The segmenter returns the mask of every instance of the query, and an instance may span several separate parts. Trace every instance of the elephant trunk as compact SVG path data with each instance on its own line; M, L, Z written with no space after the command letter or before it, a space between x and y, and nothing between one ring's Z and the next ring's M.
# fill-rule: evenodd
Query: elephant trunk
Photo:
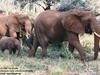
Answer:
M32 30L31 32L32 28L32 25L30 21L31 20L26 20L25 24L25 28L26 34L27 39L29 39L29 35L30 37Z

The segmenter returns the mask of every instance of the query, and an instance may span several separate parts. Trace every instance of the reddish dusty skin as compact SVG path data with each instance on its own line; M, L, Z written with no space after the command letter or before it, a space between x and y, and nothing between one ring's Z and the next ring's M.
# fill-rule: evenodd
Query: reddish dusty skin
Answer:
M15 13L7 16L5 15L0 16L0 25L5 26L5 28L3 27L5 29L3 30L2 31L2 32L0 32L1 33L3 33L4 36L6 34L4 33L5 31L3 31L6 30L7 33L8 32L7 29L8 27L9 32L9 36L13 37L17 37L16 31L18 33L19 32L23 32L23 31L30 34L31 33L32 25L30 20L28 16L27 15L17 14L19 13Z
M9 50L9 54L12 54L12 51L15 55L16 51L17 50L18 50L18 54L17 54L18 56L21 48L20 41L17 39L13 37L7 37L5 36L1 38L0 41L0 51L1 49L3 53L7 48Z
M89 11L83 11L72 9L72 10L64 12L61 12L52 10L48 10L43 12L39 14L35 21L34 27L35 31L35 37L32 48L29 53L29 57L35 56L36 51L38 46L42 46L43 56L47 57L48 56L47 51L47 47L49 43L58 42L62 42L67 40L69 43L69 47L72 52L75 47L78 51L80 55L81 60L83 61L85 60L85 56L84 49L81 45L79 39L78 34L90 33L88 34L90 34L95 31L99 32L95 29L97 29L97 24L95 16Z

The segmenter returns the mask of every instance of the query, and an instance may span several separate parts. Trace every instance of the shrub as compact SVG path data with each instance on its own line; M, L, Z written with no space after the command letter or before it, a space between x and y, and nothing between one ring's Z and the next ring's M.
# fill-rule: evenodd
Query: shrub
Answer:
M99 0L98 1L92 0L63 0L59 3L61 4L57 7L57 10L62 11L70 10L71 9L75 9L86 10L90 10L94 12L95 13L99 13L100 11L100 4L99 6L100 2Z
M59 58L60 56L60 58L73 59L74 57L72 53L68 50L68 43L66 42L62 42L64 43L55 43L50 45L48 49L48 53L51 55L48 55L52 58Z

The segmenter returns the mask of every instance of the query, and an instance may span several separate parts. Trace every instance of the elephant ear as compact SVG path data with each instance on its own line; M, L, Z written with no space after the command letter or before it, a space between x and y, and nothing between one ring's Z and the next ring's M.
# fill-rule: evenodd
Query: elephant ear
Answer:
M18 22L22 25L24 25L24 19L26 19L26 16L25 16L21 14L15 14L14 16Z
M95 26L99 24L97 24L96 16L90 11L79 11L81 12L76 12L79 14L75 14L75 16L80 17L81 21L81 22L84 26L85 28L85 32L90 34L95 31Z
M29 20L29 17L25 15L19 14L15 15L14 16L23 30L25 30L25 23L28 18Z
M80 34L78 33L80 33L84 34L82 33L85 33L84 25L82 24L81 19L81 15L76 12L71 12L73 13L67 13L67 15L64 15L62 21L62 23L64 27L66 30L72 32ZM78 15L78 16L77 17L77 15Z

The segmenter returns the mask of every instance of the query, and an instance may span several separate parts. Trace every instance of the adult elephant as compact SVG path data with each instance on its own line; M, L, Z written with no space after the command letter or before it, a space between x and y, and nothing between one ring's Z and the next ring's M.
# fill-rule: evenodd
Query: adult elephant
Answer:
M31 32L32 26L32 25L30 20L28 16L20 14L14 13L16 14L7 15L9 16L3 15L5 16L0 16L0 25L2 25L6 27L5 31L8 27L9 31L9 36L16 37L17 37L17 34L19 37L19 33L22 32L23 33L24 32L27 37Z
M67 11L65 12L61 12L52 10L48 10L41 13L38 16L35 21L35 26L34 24L35 31L35 35L37 36L35 36L32 49L30 51L28 56L30 57L35 56L36 51L38 46L42 46L43 56L47 57L48 56L47 53L47 47L49 43L58 42L62 42L66 40L68 40L69 44L69 47L72 52L75 47L77 49L80 55L82 61L86 60L85 59L85 57L84 48L81 46L78 35L81 34L87 33L92 34L92 32L97 32L95 33L100 34L100 30L96 30L98 29L97 22L95 16L91 13L93 12L87 11L85 11L72 9L72 10Z

